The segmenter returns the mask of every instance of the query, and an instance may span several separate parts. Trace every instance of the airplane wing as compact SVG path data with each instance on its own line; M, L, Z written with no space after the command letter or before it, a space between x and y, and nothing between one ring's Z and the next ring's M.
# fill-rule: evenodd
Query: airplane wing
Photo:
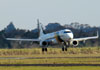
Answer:
M6 40L17 41L41 41L38 39L22 39L10 38L6 38Z
M90 37L80 38L76 38L72 40L83 41L92 39L96 39L99 38L99 35L97 31L97 36Z

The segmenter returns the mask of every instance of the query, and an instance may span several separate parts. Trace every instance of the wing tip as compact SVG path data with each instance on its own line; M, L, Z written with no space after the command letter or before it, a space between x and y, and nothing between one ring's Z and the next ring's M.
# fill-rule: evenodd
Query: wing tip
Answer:
M99 31L97 31L97 38L99 38Z

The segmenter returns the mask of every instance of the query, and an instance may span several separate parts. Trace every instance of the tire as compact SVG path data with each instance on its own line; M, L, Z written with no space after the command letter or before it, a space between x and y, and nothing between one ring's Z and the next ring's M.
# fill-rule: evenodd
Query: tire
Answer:
M44 50L46 49L42 48L42 52L46 51Z
M62 51L64 51L64 47L62 47Z
M46 53L47 52L47 48L45 48Z
M65 48L65 51L67 51L67 48Z

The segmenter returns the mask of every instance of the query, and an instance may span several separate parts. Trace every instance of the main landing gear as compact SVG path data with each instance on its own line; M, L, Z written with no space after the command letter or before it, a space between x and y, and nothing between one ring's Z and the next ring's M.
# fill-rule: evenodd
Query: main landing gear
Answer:
M62 51L67 51L67 50L69 46L69 42L65 43L66 42L62 42Z
M65 43L67 42L62 42L62 51L67 51L70 44L69 42ZM47 47L42 47L42 52L47 52Z
M42 48L42 52L46 52L45 51L47 52L47 48Z
M62 51L67 51L67 48L66 47L62 47Z

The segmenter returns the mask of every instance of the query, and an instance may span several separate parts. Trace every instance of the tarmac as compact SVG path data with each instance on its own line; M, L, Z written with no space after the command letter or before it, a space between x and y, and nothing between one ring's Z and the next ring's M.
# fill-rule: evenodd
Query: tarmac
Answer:
M100 66L100 64L0 64L0 66ZM100 58L100 57L0 57L0 59L49 59L62 58Z
M100 64L0 64L0 66L100 66Z
M0 59L50 59L63 58L100 58L100 57L0 57Z

